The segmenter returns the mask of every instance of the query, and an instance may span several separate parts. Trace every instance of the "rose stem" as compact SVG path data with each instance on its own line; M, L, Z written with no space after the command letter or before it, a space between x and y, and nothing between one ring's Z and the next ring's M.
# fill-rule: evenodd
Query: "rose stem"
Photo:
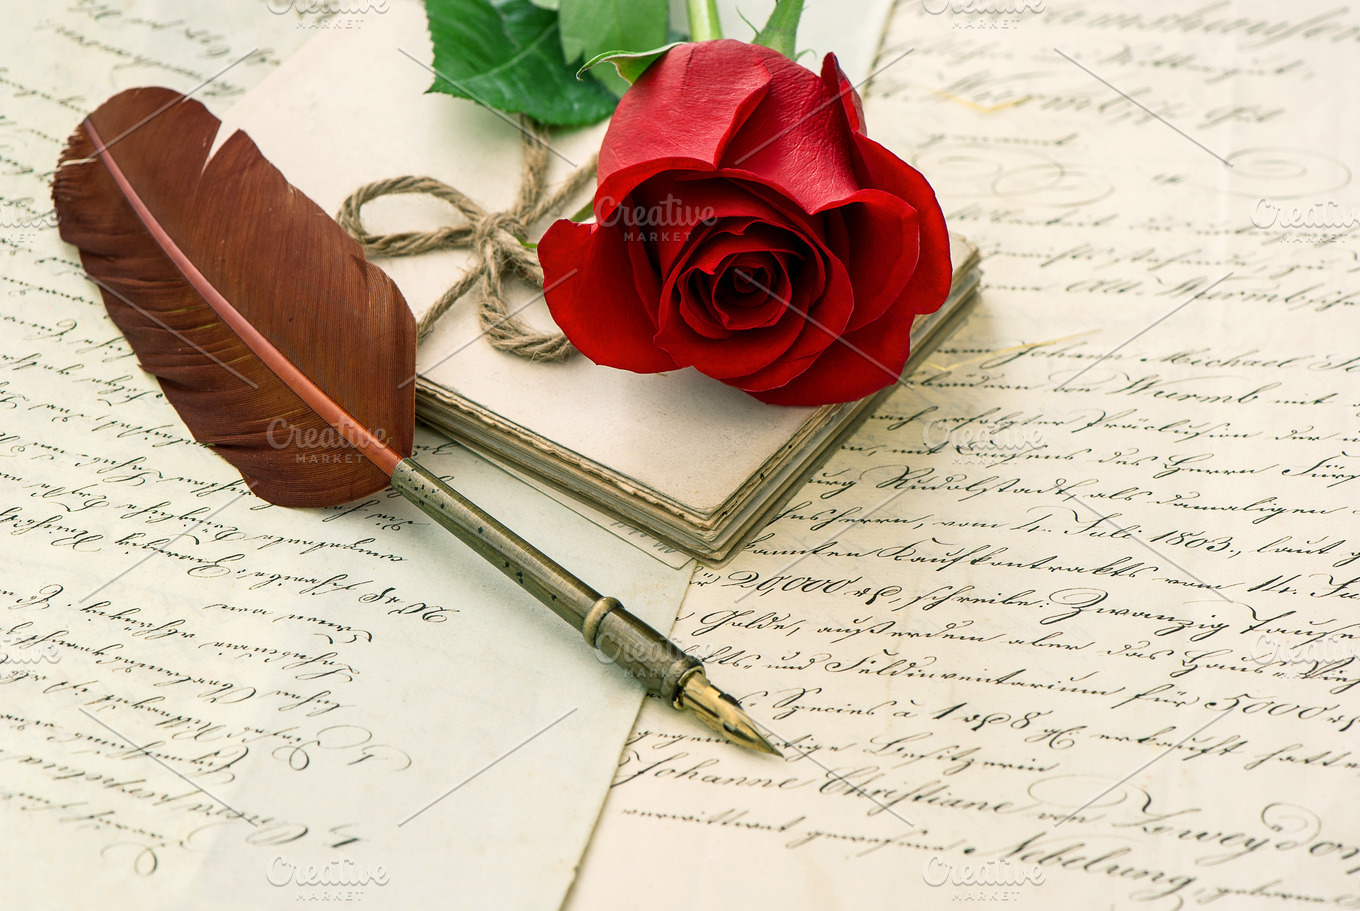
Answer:
M686 0L687 11L692 42L721 39L722 35L721 26L716 6L716 0Z

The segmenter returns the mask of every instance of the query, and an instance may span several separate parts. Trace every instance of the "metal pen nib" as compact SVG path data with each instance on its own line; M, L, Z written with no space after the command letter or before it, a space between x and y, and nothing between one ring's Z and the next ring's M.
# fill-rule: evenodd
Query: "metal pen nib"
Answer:
M704 723L734 743L753 750L783 757L782 753L756 730L753 722L734 698L718 689L708 681L702 669L696 669L686 676L675 701L675 707L691 711Z

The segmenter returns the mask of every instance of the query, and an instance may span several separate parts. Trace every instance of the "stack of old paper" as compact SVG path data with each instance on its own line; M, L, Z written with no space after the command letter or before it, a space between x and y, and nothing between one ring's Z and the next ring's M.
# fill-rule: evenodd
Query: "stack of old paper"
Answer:
M769 406L690 369L668 374L640 375L591 364L580 357L566 365L535 364L476 343L481 329L470 305L451 315L421 353L422 374L418 382L418 412L423 419L484 452L547 481L687 552L711 561L723 561L761 524L880 397L821 407ZM979 283L978 250L954 235L951 252L955 268L954 286L944 307L919 318L912 332L912 355L906 373L919 365L972 301Z

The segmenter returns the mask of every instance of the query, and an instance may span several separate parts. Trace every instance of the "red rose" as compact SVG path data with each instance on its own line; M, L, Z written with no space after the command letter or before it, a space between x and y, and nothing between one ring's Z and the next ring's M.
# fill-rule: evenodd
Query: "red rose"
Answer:
M554 223L538 245L549 307L560 328L580 351L596 363L648 374L690 366L771 404L810 405L859 399L892 383L906 364L912 320L941 306L952 281L946 225L932 190L920 173L865 136L860 100L830 53L819 76L770 49L730 39L678 46L652 65L620 101L600 150L594 224Z

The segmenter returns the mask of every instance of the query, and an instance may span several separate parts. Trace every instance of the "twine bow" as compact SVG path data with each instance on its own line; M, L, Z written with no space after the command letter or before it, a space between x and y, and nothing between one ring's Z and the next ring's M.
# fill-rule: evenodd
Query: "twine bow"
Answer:
M518 277L540 289L545 281L534 251L526 245L529 228L547 216L558 214L594 178L596 157L576 169L559 189L544 197L550 149L525 118L520 119L524 164L517 198L512 210L489 213L463 192L431 177L405 176L376 181L358 188L344 201L336 217L339 224L362 245L366 256L410 256L441 249L462 248L471 250L474 258L470 266L417 323L418 338L424 338L450 306L476 287L480 298L479 324L494 348L536 361L562 362L575 354L575 349L561 332L542 332L519 320L506 301L503 284L507 277ZM384 195L423 194L443 200L459 211L465 222L430 231L375 234L365 229L360 215L364 205Z

